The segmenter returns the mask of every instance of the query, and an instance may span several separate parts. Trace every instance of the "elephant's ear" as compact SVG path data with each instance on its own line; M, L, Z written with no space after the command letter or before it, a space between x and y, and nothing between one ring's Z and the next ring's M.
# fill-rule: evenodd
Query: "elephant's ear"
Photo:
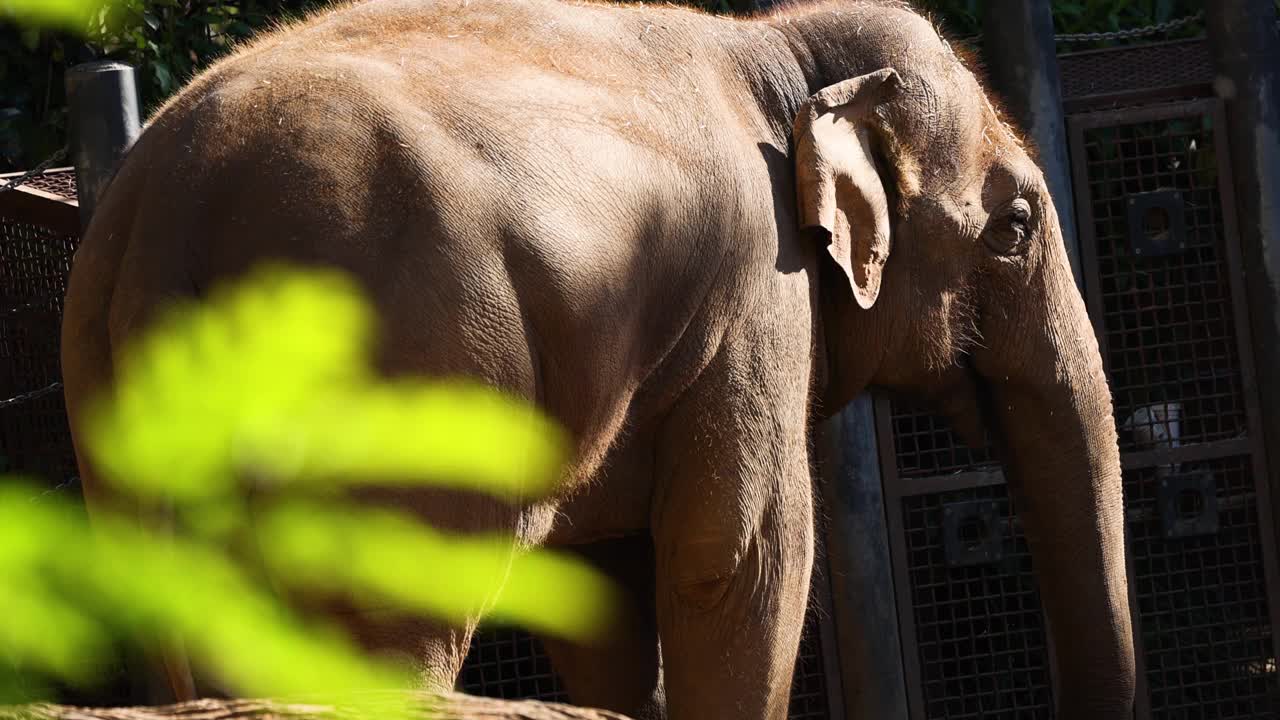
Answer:
M870 125L875 107L888 99L899 83L899 77L893 69L883 69L826 87L811 97L797 115L794 127L796 172L801 226L805 228L821 228L829 238L828 251L847 277L855 300L865 310L873 305L880 290L882 270L890 251L890 219L886 189L870 155Z

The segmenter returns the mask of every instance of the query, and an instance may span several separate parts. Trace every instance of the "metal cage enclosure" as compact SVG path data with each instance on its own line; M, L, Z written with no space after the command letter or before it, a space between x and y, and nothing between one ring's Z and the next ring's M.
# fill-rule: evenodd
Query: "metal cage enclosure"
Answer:
M1133 619L1139 658L1137 718L1273 718L1280 715L1276 627L1280 603L1271 513L1243 290L1221 101L1212 98L1210 62L1203 40L1194 40L1063 55L1061 62L1086 301L1107 367L1120 434ZM939 418L879 399L877 419L911 718L1049 718L1053 710L1053 670L1047 658L1052 639L1046 628L1028 555L1004 480L989 450L966 449Z

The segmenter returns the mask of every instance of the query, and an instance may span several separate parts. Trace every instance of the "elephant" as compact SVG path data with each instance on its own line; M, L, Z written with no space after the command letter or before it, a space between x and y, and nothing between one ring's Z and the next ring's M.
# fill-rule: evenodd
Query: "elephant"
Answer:
M1053 201L1031 151L970 67L928 20L903 2L824 0L730 18L679 7L542 0L369 0L332 9L258 37L199 75L155 113L106 189L74 259L65 306L61 357L73 438L79 438L86 399L112 382L117 350L170 301L195 297L267 260L343 270L369 295L384 329L377 369L388 376L467 377L529 400L570 435L572 458L553 497L513 505L470 496L429 499L403 488L378 496L448 529L503 529L519 547L574 548L631 589L636 602L602 648L550 641L548 651L574 702L672 720L784 717L814 564L816 520L808 431L869 388L918 398L948 419L970 443L993 442L1016 495L1051 633L1058 718L1118 719L1131 714L1136 678L1126 573L1120 464L1112 405L1098 345L1072 272ZM426 684L447 685L456 679L476 624L392 626L375 617L347 617L352 633L372 647L413 653ZM90 508L109 502L109 490L82 451L78 458Z

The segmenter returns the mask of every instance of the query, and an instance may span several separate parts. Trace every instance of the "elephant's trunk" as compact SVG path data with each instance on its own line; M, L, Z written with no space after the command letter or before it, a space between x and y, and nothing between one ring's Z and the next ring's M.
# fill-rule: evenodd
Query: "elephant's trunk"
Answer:
M1015 361L1004 364L1004 377L988 376L992 383L993 415L998 424L1017 509L1026 532L1049 625L1057 666L1057 717L1067 720L1117 720L1131 716L1136 681L1133 640L1127 589L1121 471L1112 406L1098 347L1080 296L1070 279L1064 256L1048 274L1064 276L1043 286L1051 289L1044 303L1051 322L1023 315L1023 337L1015 345L1022 349Z

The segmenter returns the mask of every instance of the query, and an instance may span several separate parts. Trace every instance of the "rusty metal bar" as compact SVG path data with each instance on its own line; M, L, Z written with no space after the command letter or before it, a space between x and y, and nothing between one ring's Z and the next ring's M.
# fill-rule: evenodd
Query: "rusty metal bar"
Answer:
M1124 470L1139 469L1181 463L1189 463L1228 456L1249 454L1255 452L1256 443L1247 438L1234 438L1220 441L1200 442L1176 448L1125 452L1122 456L1122 466Z
M901 488L894 494L903 498L918 495L941 493L964 488L974 488L1005 484L1006 480L1002 470L998 467L951 473L947 475L934 475L917 478L905 478L900 480Z
M809 615L806 619L806 632L815 634L819 650L813 653L803 639L793 681L790 717L800 715L795 706L798 694L797 680L801 679L806 652L817 655L813 659L820 671L825 692L825 712L822 717L832 720L846 717L845 704L845 692L847 685L842 682L840 651L834 609L834 601L830 579L830 552L819 556L815 565L811 588Z
M902 667L906 689L908 716L912 720L921 720L925 717L923 692L911 593L902 503L904 486L897 465L891 401L883 395L873 395L877 457L883 478L882 485L890 543L892 582L894 588L900 640Z
M68 200L40 190L27 187L21 187L0 196L0 216L14 222L21 222L47 228L58 233L68 235L78 235L80 228L75 200ZM6 176L0 176L1 182Z

